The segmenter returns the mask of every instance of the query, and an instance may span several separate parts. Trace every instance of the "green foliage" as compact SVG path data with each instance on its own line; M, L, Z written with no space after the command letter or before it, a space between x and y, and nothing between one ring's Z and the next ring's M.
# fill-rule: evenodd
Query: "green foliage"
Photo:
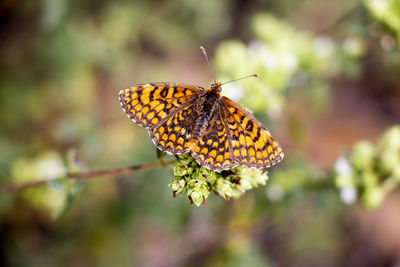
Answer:
M255 111L266 111L271 115L280 115L285 105L288 90L295 91L302 90L309 95L311 104L317 109L324 107L328 96L328 85L325 80L339 74L344 67L355 66L355 62L363 55L365 50L363 42L356 38L349 38L344 42L343 49L331 38L327 36L313 36L309 34L295 29L291 26L269 14L263 13L253 16L252 25L254 33L254 39L247 45L238 40L225 41L219 45L215 58L215 64L219 78L225 82L250 73L257 73L261 75L256 79L250 79L240 82L243 86L235 84L229 84L225 86L223 92L229 96Z
M363 0L364 3L368 10L376 20L390 28L397 36L398 43L400 40L400 2L397 0Z
M382 202L386 194L400 185L400 126L394 126L385 132L376 145L368 141L360 141L355 144L347 157L341 157L336 161L335 168L336 173L335 180L337 186L341 191L341 197L344 202L351 203L359 199L362 205L366 208L373 208L379 206Z

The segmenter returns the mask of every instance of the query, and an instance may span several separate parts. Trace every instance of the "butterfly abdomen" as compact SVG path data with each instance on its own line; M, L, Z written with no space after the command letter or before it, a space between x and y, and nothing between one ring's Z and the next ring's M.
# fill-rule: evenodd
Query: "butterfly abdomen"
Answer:
M208 91L210 92L206 92L203 97L202 95L203 101L198 105L197 110L198 108L198 113L200 114L196 121L195 126L193 130L193 137L198 138L202 136L207 128L209 123L209 121L215 111L215 109L217 106L217 102L219 99L219 95L213 91Z

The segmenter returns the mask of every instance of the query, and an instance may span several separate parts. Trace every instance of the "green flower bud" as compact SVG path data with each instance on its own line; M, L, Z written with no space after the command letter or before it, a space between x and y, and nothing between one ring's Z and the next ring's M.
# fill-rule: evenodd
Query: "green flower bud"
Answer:
M367 171L366 171L361 174L362 184L364 186L367 188L373 188L377 186L378 184L378 178L377 174L372 171L373 170L369 170Z
M368 189L365 191L362 197L362 202L364 207L368 209L374 208L381 204L384 198L384 191L382 188L378 187L373 187L375 188Z
M193 188L197 187L199 188L203 187L207 188L209 187L207 182L204 178L204 180L200 178L197 177L195 178L190 179L187 183L188 188Z
M387 150L387 149L400 151L400 126L396 126L392 127L385 132L380 141L378 147L379 150Z
M194 171L194 168L190 166L186 163L183 163L183 162L179 160L174 163L174 175L177 176L182 176L190 174Z
M234 195L233 188L233 184L229 181L223 178L218 178L216 182L215 190L219 195L227 200L228 200Z
M367 141L360 141L354 146L353 150L350 155L350 161L355 168L361 170L365 169L369 167L372 167L374 159L375 154L375 150L373 145L371 142Z
M188 199L189 199L198 206L202 203L204 203L205 206L205 201L208 197L210 193L207 183L201 182L196 182L198 183L194 183L192 187L188 190L188 195L187 193Z
M197 165L197 164L193 157L188 153L187 154L179 155L178 154L178 159L181 163L182 164L193 166L193 164L196 165Z
M380 166L382 171L386 174L392 172L396 167L400 165L400 151L397 151L393 149L388 149L384 151L383 151L380 156Z
M207 182L211 184L215 183L216 179L217 179L216 174L217 173L213 171L206 168L201 167L199 170L198 174L199 178L203 179L204 178Z
M186 183L185 179L175 179L170 182L169 186L171 189L174 195L178 194L182 194L184 193L186 189L185 187Z
M188 197L192 202L198 206L205 200L205 198L203 194L201 189L199 188L194 188L188 192Z

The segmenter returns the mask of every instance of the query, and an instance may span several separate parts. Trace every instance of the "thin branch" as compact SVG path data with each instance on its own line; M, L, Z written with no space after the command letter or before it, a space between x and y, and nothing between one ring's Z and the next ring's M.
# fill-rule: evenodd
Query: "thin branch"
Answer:
M29 188L38 186L46 184L50 181L54 181L61 180L67 178L73 180L83 180L108 176L111 178L114 178L120 175L128 174L150 169L167 165L173 163L173 161L167 162L155 161L157 162L153 162L140 165L137 165L121 168L114 169L95 171L66 173L66 175L61 177L57 177L52 179L42 179L38 180L19 183L13 183L0 185L0 194L8 193L13 192L24 190Z

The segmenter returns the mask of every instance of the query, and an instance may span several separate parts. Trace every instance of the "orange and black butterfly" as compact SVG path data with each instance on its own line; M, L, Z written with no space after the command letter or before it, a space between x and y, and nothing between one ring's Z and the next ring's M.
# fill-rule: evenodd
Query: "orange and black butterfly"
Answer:
M190 152L193 157L201 166L218 171L232 168L238 165L259 168L267 168L281 161L284 156L279 144L275 141L265 126L244 108L228 98L220 95L222 82L215 82L208 90L196 85L163 82L141 84L120 91L119 96L121 106L129 118L140 125L148 129L150 135L155 145L161 150L171 154L182 154Z

